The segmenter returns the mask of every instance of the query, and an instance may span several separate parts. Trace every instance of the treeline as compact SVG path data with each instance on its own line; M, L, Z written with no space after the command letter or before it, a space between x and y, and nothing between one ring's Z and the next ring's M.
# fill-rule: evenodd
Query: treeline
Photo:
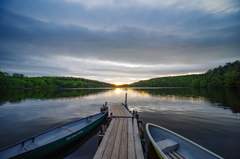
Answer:
M22 74L14 73L11 76L9 73L0 71L0 89L38 89L57 88L86 88L105 87L111 87L114 85L106 83L82 78L66 77L49 77L45 76L41 77L28 77Z
M232 87L236 87L240 88L240 61L236 60L238 61L236 61L232 63L227 63L223 66L220 65L219 67L212 69L208 70L206 73L200 74L179 76L165 77L153 78L153 79L136 82L132 84L128 85L124 85L122 86L141 87L200 87L207 88L205 87L211 88Z

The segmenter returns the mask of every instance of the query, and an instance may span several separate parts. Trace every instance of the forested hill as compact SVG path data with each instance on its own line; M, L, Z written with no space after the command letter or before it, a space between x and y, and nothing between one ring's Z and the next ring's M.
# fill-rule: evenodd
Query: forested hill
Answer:
M236 60L238 61L236 61L232 63L227 63L223 66L220 66L216 68L208 70L206 73L201 74L177 76L165 77L153 78L148 80L140 81L129 85L125 85L123 86L140 87L206 87L210 88L219 87L236 87L240 88L240 61Z
M206 73L189 75L178 76L164 77L154 78L147 80L136 82L132 84L128 85L121 85L128 87L128 86L133 87L206 87L210 88L219 87L236 87L240 88L240 62L238 60L232 63L226 63L224 66L220 66L216 68L208 70ZM27 77L22 74L14 73L11 75L5 72L0 72L0 89L13 89L36 88L77 88L110 87L114 87L114 85L107 83L82 78L66 77L45 77L47 76L39 77Z
M97 81L82 78L66 77L45 77L47 76L39 77L29 77L25 76L22 74L14 73L11 75L5 72L0 72L0 89L15 89L34 88L38 89L43 88L43 89L48 88L78 88L107 87L111 87L114 85L107 83Z

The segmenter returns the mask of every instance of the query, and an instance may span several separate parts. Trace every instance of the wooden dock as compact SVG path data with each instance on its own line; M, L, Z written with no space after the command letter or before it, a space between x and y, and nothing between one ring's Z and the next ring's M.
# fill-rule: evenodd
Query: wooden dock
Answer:
M127 109L127 106L121 105L109 105L108 108L109 118L110 116L111 121L107 130L105 133L100 145L94 157L94 159L128 159L144 159L141 141L140 138L138 124L136 117L133 112L133 116Z
M128 118L132 118L132 114L122 105L110 105L108 108L108 117L109 115L110 117L112 112L112 117L116 117L120 118L118 117Z

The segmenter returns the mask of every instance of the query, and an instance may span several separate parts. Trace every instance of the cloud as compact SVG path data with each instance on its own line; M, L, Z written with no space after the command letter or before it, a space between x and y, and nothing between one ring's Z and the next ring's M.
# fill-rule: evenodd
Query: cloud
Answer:
M240 10L238 9L240 8L234 7L240 3L236 0L210 0L212 1L206 0L170 0L166 1L152 0L135 0L131 1L127 0L118 1L114 0L104 0L100 1L96 0L90 0L86 1L82 0L64 0L67 2L78 3L87 7L87 8L106 7L111 7L115 8L120 6L121 7L127 7L142 6L152 8L158 8L172 6L178 6L177 9L188 10L201 10L212 13L225 12L235 12Z
M239 51L240 36L239 5L239 1L221 1L217 3L206 1L169 1L169 3L154 1L137 1L133 2L121 1L119 5L117 1L44 1L34 1L25 0L24 2L12 1L3 1L0 10L0 35L0 66L3 71L24 73L29 76L54 75L79 76L86 78L100 79L104 81L113 82L118 79L118 83L129 82L134 80L149 78L158 76L178 74L185 74L191 72L203 72L226 62L233 61L240 59Z

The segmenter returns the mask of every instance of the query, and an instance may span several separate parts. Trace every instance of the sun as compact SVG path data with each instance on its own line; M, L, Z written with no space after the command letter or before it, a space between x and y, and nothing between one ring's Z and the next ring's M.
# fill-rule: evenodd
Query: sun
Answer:
M117 86L122 85L122 83L117 83L119 82L113 84Z

